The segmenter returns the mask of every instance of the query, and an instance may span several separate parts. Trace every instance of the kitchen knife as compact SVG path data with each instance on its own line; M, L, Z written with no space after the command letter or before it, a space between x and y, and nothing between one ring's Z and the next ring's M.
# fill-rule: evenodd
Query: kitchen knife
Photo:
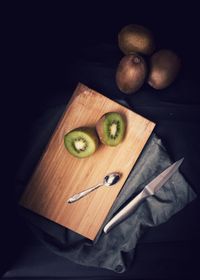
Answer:
M163 186L176 171L182 163L184 159L185 158L182 158L171 165L155 178L148 184L146 185L142 191L121 210L108 222L104 228L104 233L108 233L113 227L121 222L131 214L147 197L152 196Z

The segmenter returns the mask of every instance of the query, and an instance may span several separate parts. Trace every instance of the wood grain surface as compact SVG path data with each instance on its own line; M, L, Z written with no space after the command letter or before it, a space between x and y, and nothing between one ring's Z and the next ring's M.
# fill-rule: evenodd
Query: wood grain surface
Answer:
M119 104L79 83L44 152L20 200L20 205L33 211L92 240L94 240L118 194L141 152L155 125L154 123ZM82 126L94 126L97 121L103 114L112 111L120 112L125 115L127 122L127 129L125 137L122 143L115 147L100 145L99 149L92 156L82 159L78 159L69 154L65 148L63 139L64 135L72 129ZM102 182L104 176L111 172L122 172L122 177L118 183L112 187L102 187L76 202L71 204L66 203L67 199L76 193L86 189L98 183Z

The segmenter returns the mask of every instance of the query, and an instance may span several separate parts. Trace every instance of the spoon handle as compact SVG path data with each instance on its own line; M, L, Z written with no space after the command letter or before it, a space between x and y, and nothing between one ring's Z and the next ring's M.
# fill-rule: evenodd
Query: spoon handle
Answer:
M93 191L104 185L105 184L100 183L102 184L98 184L86 190L76 194L71 197L67 200L68 203L72 203L75 202L80 199L87 195Z

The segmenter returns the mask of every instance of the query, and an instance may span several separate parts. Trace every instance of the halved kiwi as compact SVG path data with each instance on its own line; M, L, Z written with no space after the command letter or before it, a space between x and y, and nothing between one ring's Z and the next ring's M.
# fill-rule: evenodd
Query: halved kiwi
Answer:
M114 112L111 112L104 114L98 121L96 125L96 129L101 142L106 145L113 146L115 146L122 142L123 139L125 135L126 126L126 122L124 116L123 117L120 113Z
M95 130L95 128L89 127L79 127L67 133L64 137L64 142L65 146L69 153L76 157L81 158L89 157L91 155L97 150L99 144L99 140Z

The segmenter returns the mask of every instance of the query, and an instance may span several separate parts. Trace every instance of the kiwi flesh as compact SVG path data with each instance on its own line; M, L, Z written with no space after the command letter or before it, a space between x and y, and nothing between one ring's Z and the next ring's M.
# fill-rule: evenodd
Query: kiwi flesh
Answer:
M148 80L148 84L154 88L155 89L163 89L169 86L174 81L178 74L180 69L181 63L181 61L177 54L170 50L166 49L163 49L156 52L151 56L150 61L149 73Z
M94 153L97 149L99 144L99 141L95 128L89 127L79 127L67 133L64 137L64 144L69 153L74 156L78 158L84 158L88 157Z
M118 66L116 73L116 83L120 91L126 94L130 94L134 93L138 90L140 89L144 82L147 74L147 68L146 63L142 56L138 54L134 53L134 54L127 55L122 58Z
M100 141L104 144L110 146L116 146L121 143L124 138L125 134L126 126L126 122L124 116L121 114L117 112L110 112L105 114L97 121L96 128Z
M118 43L119 47L124 54L129 54L133 52L137 52L142 54L145 55L151 55L155 49L155 45L153 33L150 30L143 26L135 24L130 24L122 28L118 35Z

